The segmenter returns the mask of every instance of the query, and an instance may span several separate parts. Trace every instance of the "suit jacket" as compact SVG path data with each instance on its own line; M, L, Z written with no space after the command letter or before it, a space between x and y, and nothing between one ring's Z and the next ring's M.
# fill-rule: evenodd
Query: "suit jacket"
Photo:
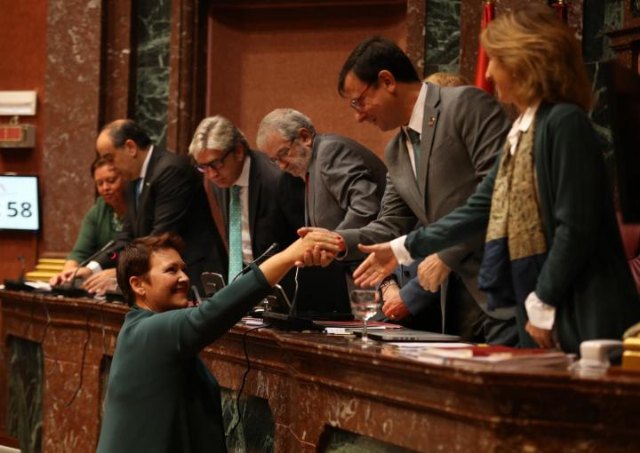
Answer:
M352 139L334 134L317 134L314 138L312 156L308 170L309 174L307 201L305 205L306 215L305 224L334 230L340 228L357 228L366 225L377 217L385 184L386 168L382 161L371 151ZM350 266L337 262L324 269L306 269L302 273L301 295L300 300L302 304L299 311L350 313L349 294L352 284Z
M253 258L257 258L275 242L279 244L279 249L284 249L297 238L296 231L298 225L290 224L287 217L284 213L283 206L286 206L284 199L295 195L283 189L282 180L285 174L271 163L263 153L248 151L248 155L251 159L249 175L249 197L249 225ZM220 208L225 227L229 225L229 212L230 190L226 188L220 188L212 184L212 189ZM303 189L298 189L299 196L302 196Z
M317 134L314 138L312 156L309 167L309 184L307 204L309 225L331 229L359 228L366 225L377 217L380 206L380 201L384 192L387 170L383 162L371 151L352 139L333 134Z
M182 254L187 266L187 271L192 283L201 288L200 275L203 271L226 273L227 265L226 250L213 220L203 184L202 177L185 158L157 147L153 148L143 186L136 202L136 182L129 182L126 188L127 213L124 220L123 231L118 235L116 245L96 259L103 267L114 266L109 256L135 238L172 231L178 233L186 243L186 248Z
M201 452L226 452L222 411L219 385L198 356L201 349L221 336L229 329L253 306L269 293L271 289L260 270L254 267L252 271L196 307L156 313L135 307L128 313L118 336L116 349L110 372L105 409L97 451L101 453L176 452L192 453Z
M417 222L425 226L437 220L464 203L473 192L480 181L486 176L503 144L511 125L505 113L495 99L483 91L469 86L452 88L428 84L421 140L421 154L417 180L414 175L403 132L399 132L386 147L385 158L388 169L387 183L379 218L365 227L357 230L338 231L345 239L348 249L347 258L360 256L355 245L360 242L366 244L384 242L409 233L414 229ZM439 257L456 273L460 275L467 289L482 308L486 310L486 295L477 288L477 274L481 260L484 241L484 234L477 234L460 244L438 253ZM490 312L491 316L506 319L514 316L513 310Z

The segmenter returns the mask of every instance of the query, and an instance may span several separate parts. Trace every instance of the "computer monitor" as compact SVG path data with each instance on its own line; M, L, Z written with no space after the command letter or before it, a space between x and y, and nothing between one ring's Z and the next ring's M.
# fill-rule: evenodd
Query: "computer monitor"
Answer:
M37 176L27 175L0 175L0 230L28 231L37 232L40 228L39 182Z

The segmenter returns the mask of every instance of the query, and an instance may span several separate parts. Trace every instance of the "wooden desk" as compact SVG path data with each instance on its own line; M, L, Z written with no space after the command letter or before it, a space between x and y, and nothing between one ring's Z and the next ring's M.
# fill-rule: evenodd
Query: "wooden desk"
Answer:
M223 387L237 390L246 369L243 347L243 335L252 367L243 393L267 400L275 423L274 444L276 451L294 452L323 450L334 434L348 432L385 442L389 451L403 447L410 450L447 452L452 451L530 452L547 451L611 452L640 450L640 430L638 426L640 403L640 376L614 375L596 379L579 378L566 373L477 371L426 364L395 356L392 348L381 346L365 349L345 338L322 335L279 332L264 329L248 333L246 327L239 326L202 353L203 359ZM42 445L45 452L93 451L98 440L102 385L100 368L104 357L113 354L117 334L127 308L117 305L0 290L3 323L2 342L5 360L0 369L3 376L7 373L7 338L11 336L41 343L44 366L42 412Z

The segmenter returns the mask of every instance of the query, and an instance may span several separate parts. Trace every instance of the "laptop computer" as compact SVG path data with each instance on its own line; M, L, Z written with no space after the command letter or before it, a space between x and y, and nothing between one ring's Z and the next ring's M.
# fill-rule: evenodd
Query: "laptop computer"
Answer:
M422 331L407 329L393 329L391 330L378 330L368 332L368 337L375 340L386 342L460 342L461 338L455 335L451 335L433 332Z

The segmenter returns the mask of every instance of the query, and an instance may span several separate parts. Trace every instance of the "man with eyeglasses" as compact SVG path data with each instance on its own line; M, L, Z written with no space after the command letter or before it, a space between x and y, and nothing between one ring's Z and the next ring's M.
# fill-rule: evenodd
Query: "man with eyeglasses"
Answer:
M282 170L304 182L305 192L303 217L300 225L322 227L327 229L360 228L375 219L378 213L386 179L386 168L381 160L371 151L359 143L349 138L335 134L323 134L317 133L312 121L301 112L288 108L278 108L266 115L259 125L256 141L258 149ZM308 311L329 310L349 313L348 287L351 283L350 268L337 264L325 272L325 289L330 281L342 286L339 297L326 298L323 306L311 307L301 296L300 303L306 303ZM332 277L327 276L328 272L333 272ZM349 278L345 281L345 272Z
M229 246L229 268L227 278L228 283L242 270L243 266L261 255L275 242L282 248L296 239L296 226L288 223L289 216L285 215L286 198L296 196L295 190L284 189L283 178L284 174L263 155L252 151L243 132L225 117L217 115L203 119L197 127L189 148L189 153L196 163L196 168L203 173L212 186L213 192L221 212ZM299 187L297 196L302 197L302 189Z
M339 75L338 90L354 110L357 122L369 122L384 132L399 128L398 133L387 145L384 157L390 172L379 218L363 228L338 231L346 243L346 259L362 255L356 245L385 242L409 233L418 225L426 226L463 204L490 170L510 128L508 118L496 100L485 92L474 87L442 87L421 81L410 59L394 42L375 36L360 43L347 59ZM427 289L434 292L441 288L441 306L444 332L459 335L471 341L511 345L516 344L515 311L511 308L488 311L486 295L478 289L477 276L483 249L483 236L479 235L462 244L426 258L421 267L428 281ZM392 310L384 311L388 317L398 319L419 308L396 304ZM402 265L412 261L402 242L398 241L396 255ZM331 257L313 256L314 264L325 264Z
M127 211L123 224L123 230L117 237L114 245L100 254L90 263L76 272L76 277L88 277L83 286L91 292L102 292L115 276L115 256L126 244L136 238L168 232L175 232L185 240L186 246L183 256L187 265L187 272L192 282L201 290L201 272L226 272L227 258L223 242L215 227L201 177L184 156L180 156L154 145L142 127L130 119L120 119L107 124L99 133L96 143L97 153L102 157L113 158L114 165L129 182L125 188Z

